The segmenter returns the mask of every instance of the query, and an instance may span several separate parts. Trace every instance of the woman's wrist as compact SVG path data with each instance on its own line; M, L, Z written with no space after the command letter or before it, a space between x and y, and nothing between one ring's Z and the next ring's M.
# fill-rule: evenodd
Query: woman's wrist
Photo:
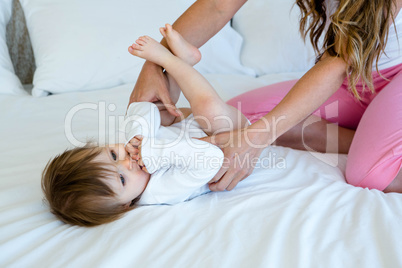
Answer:
M150 61L145 61L145 63L143 65L142 69L146 69L148 71L163 71L163 67L161 67L161 66L154 63Z
M245 129L245 134L247 137L247 139L251 142L250 146L255 146L259 148L263 148L267 147L272 144L274 140L272 140L272 134L269 127L262 121L260 120L252 124Z

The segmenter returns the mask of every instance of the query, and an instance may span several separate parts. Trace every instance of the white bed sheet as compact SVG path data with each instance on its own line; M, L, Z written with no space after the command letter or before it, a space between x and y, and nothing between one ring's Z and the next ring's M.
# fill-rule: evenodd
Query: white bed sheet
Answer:
M113 103L117 109L106 116L124 114L129 94L134 85L125 85L112 89L52 96L44 98L0 96L1 149L0 154L0 267L337 267L402 267L402 195L358 188L345 184L343 172L347 156L313 154L280 147L271 147L262 153L271 161L285 161L286 169L281 164L271 169L257 168L254 173L231 192L209 193L191 201L172 206L156 206L142 207L126 214L121 220L94 228L73 227L62 223L55 218L43 202L40 181L41 172L49 158L71 146L65 135L64 122L68 111L77 104L91 103L107 107ZM282 80L298 77L298 73L257 78L229 75L207 75L209 79L225 100L247 90ZM73 119L72 130L77 140L84 141L88 138L98 139L98 111L88 109L77 113ZM186 104L182 98L179 103Z

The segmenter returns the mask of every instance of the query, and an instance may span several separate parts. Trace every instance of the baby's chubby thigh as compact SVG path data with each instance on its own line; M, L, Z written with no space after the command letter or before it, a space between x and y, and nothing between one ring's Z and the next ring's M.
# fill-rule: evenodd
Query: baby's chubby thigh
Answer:
M214 135L219 133L238 129L243 128L249 125L249 122L245 116L236 108L226 103L218 97L217 99L212 98L202 103L198 103L192 106L192 109L195 119L204 132L208 135Z

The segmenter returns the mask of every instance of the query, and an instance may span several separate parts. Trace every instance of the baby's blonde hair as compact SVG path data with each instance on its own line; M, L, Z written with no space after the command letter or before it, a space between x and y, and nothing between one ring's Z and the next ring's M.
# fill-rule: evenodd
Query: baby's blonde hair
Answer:
M325 4L326 0L297 0L296 4L300 7L302 14L300 21L300 31L304 39L309 35L312 44L315 50L319 54L318 61L325 51L331 56L336 56L342 58L347 64L347 71L349 83L349 89L358 100L362 99L356 87L360 80L363 82L363 92L366 85L373 94L374 90L372 75L372 67L375 60L376 63L376 69L378 73L378 60L384 52L388 38L389 28L394 19L394 14L397 6L395 0L383 0L379 1L367 0L338 0L339 5L335 13L331 15L329 27L327 31L322 49L318 47L320 37L324 31L327 20L327 8Z
M105 181L112 176L116 176L115 171L108 168L110 164L94 161L94 158L102 152L102 148L93 146L87 145L81 148L75 148L64 152L48 162L42 174L42 188L52 213L64 222L69 224L89 227L111 222L119 218L126 212L134 208L133 204L139 199L134 199L130 206L119 204L113 200L115 194Z

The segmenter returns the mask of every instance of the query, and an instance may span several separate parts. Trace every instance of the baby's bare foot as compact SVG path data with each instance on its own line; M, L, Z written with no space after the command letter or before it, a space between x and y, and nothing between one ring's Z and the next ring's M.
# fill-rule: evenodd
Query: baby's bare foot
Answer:
M166 61L169 57L173 57L173 54L165 47L155 40L148 36L142 36L137 39L133 45L128 48L130 54L137 56L155 63L162 66L166 63Z
M176 30L174 30L170 24L166 24L165 27L161 27L160 30L161 34L165 37L170 48L174 55L175 55L184 61L192 66L199 62L201 58L201 54L199 50L194 46L186 41Z

